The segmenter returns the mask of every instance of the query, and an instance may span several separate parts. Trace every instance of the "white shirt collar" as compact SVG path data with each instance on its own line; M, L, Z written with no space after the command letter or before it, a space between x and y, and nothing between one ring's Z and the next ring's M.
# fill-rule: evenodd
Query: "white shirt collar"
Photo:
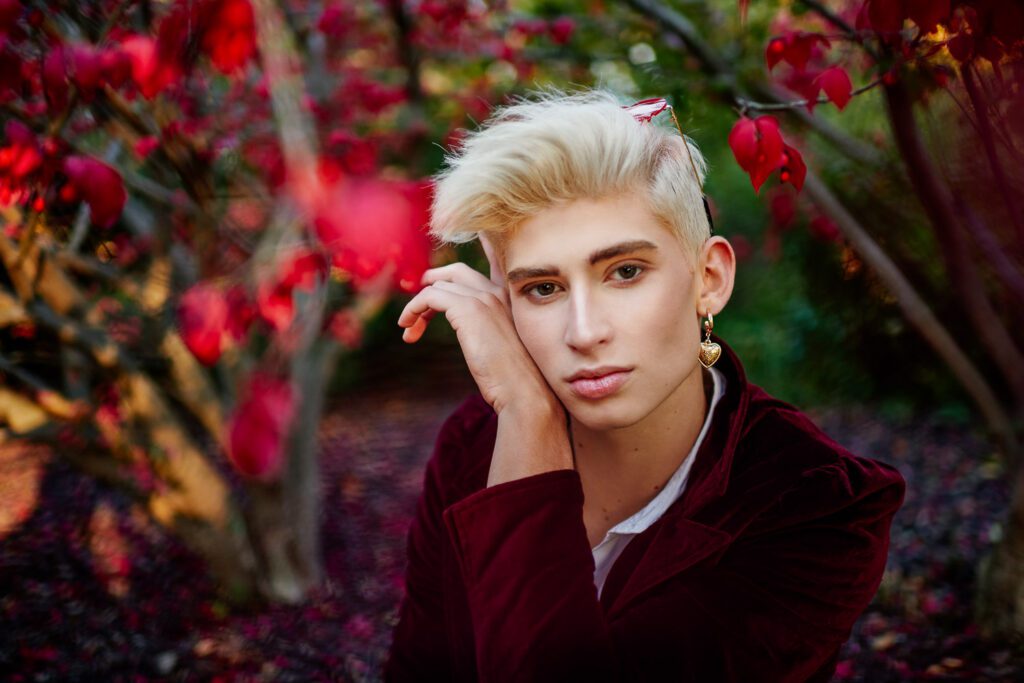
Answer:
M725 392L726 379L720 370L709 368L714 386L712 398L700 432L695 442L687 455L659 493L642 508L631 516L617 524L608 531L602 544L608 541L611 535L635 535L644 531L660 518L672 503L681 496L685 488L689 473L696 455L709 429L715 408Z

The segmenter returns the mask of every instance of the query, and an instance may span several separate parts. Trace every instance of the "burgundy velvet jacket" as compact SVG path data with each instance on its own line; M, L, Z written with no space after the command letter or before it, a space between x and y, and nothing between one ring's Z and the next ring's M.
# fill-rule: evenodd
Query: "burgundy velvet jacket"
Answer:
M828 681L834 672L838 651L879 586L886 561L891 520L904 499L905 481L892 466L854 456L829 438L798 410L748 382L737 356L717 337L724 350L718 365L729 382L696 458L684 493L651 528L633 538L612 567L599 600L593 580L594 562L582 516L583 490L576 470L551 471L486 488L498 417L477 393L466 400L443 425L426 470L424 489L409 533L406 590L384 675L386 681L680 681L711 682Z

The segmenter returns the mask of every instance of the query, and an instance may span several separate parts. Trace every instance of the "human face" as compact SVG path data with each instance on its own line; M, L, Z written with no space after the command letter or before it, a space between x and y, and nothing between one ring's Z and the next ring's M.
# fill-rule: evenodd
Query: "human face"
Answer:
M598 200L579 200L545 209L520 225L506 246L505 261L513 321L523 343L548 383L573 418L590 429L600 431L634 426L680 396L680 387L699 385L698 356L700 318L697 312L698 281L695 275L695 257L687 253L680 241L656 219L639 192ZM578 373L597 370L600 375L616 369L601 380L571 381Z

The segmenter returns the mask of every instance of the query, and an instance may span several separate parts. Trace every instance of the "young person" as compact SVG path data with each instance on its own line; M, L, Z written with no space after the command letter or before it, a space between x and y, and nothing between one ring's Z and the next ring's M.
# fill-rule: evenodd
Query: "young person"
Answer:
M416 342L433 316L443 313L454 329L478 389L441 427L409 536L406 589L384 678L390 681L828 681L834 671L840 646L879 586L886 561L890 523L905 494L902 476L885 464L852 455L820 431L803 413L747 381L739 359L722 339L710 333L732 294L736 259L727 239L712 235L702 192L705 165L697 149L672 128L652 122L653 109L625 109L609 93L591 91L570 95L548 93L501 108L451 156L437 180L431 230L447 243L480 238L490 263L489 279L460 263L430 270L397 321L407 342Z

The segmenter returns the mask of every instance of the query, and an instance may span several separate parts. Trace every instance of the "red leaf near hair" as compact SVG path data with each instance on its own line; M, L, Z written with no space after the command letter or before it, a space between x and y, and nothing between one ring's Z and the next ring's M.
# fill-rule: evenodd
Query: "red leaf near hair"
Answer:
M655 116L666 110L669 106L667 102L664 98L651 98L639 101L631 105L624 107L637 121L644 122L648 122Z
M69 156L64 160L63 170L73 185L78 195L89 205L92 222L99 226L108 228L119 218L126 202L126 194L121 176L117 171L106 164L93 158L85 156Z
M245 476L262 480L273 480L280 472L285 460L285 440L296 409L296 394L291 384L286 380L261 372L256 372L251 375L240 393L240 400L228 423L228 441L227 456L232 465Z
M839 66L832 66L821 73L816 80L830 101L834 103L841 112L851 99L852 83L845 69Z

